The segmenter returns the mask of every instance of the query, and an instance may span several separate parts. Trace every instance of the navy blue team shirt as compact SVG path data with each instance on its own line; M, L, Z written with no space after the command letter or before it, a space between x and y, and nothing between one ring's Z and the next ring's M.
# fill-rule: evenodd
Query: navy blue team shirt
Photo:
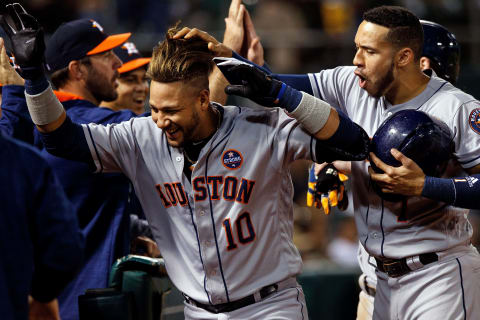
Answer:
M61 184L77 215L80 228L85 238L85 259L78 274L62 293L59 298L61 318L65 320L78 320L78 296L84 293L86 289L107 287L110 268L116 259L128 254L130 242L129 233L129 213L139 209L130 207L129 198L132 194L129 180L122 174L94 174L89 166L82 162L68 160L50 155L41 144L38 132L31 121L26 104L23 86L3 86L2 115L0 122L0 129L12 136L34 144L41 149L41 153L53 169ZM80 124L89 123L106 124L123 122L137 115L129 110L115 111L105 108L101 108L79 97L66 93L56 93L71 120Z
M78 227L76 215L48 164L36 150L26 144L7 137L0 133L0 313L3 320L28 318L28 295L30 294L39 302L48 302L54 299L73 277L82 260L83 255L84 239Z

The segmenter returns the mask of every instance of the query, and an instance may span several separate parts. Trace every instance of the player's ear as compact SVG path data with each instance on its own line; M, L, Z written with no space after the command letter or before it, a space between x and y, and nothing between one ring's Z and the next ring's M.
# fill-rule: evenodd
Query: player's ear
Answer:
M422 71L425 70L430 69L431 67L431 63L429 58L425 57L421 57L420 60L420 67Z
M85 72L85 71L80 62L76 60L74 60L69 62L68 67L70 77L75 80L81 80Z
M398 67L404 67L408 65L410 63L414 61L414 54L412 49L407 47L399 50L396 55L396 63Z
M210 101L209 96L210 92L208 89L204 89L200 91L199 95L199 99L201 108L206 110L209 106Z

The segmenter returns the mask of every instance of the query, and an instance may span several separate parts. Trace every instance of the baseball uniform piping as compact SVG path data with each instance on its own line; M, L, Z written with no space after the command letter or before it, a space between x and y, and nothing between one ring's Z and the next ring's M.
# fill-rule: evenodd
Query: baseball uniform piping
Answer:
M208 195L210 210L210 214L212 222L213 230L214 235L218 261L219 261L219 266L224 286L227 299L227 302L231 302L230 301L228 290L224 274L223 269L222 263L218 246L218 242L215 227L215 221L213 215L213 209L210 190L207 182L206 187ZM206 158L205 167L205 181L207 181L208 173L208 161L211 154L216 147L229 136L233 130L234 126L233 124L231 128L220 141L208 151ZM241 108L238 108L240 114L241 112Z
M205 292L207 295L208 300L211 305L212 303L210 299L210 296L206 288L206 276L205 267L203 261L202 255L201 253L200 242L199 240L197 227L194 221L193 213L190 205L190 201L187 201L190 212L192 223L194 227L197 241L199 253L199 255L202 265L204 272L204 279L203 284ZM187 199L189 199L188 197L188 193L186 191Z
M464 315L464 319L466 320L467 319L467 315L465 303L465 296L463 282L463 277L461 264L458 258L456 258L457 264L458 262L459 269L460 281L462 293L462 303Z
M90 139L94 148L96 155L97 158L100 165L100 171L98 173L104 172L103 171L103 164L101 160L101 158L96 147L96 144L94 140L89 126L87 126L88 131L89 133Z

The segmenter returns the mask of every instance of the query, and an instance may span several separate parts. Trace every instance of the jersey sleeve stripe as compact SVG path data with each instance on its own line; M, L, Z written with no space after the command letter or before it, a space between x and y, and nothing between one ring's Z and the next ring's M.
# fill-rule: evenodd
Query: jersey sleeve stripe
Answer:
M480 155L470 160L464 161L457 161L463 166L461 167L469 168L474 166L480 163L480 161L477 161L480 159Z
M311 84L313 93L314 93L314 96L323 100L323 98L320 92L320 88L318 82L318 80L315 74L313 74L309 73L308 76L310 79Z
M82 125L84 126L84 130L88 130L88 134L89 135L85 134L86 137L89 137L89 139L86 139L92 155L93 160L97 169L94 173L99 173L103 172L103 165L99 154L97 149L89 126L87 125Z

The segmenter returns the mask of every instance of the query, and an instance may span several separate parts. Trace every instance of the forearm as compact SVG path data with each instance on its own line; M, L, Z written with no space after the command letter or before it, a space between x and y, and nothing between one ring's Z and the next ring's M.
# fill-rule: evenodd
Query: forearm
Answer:
M339 111L337 111L325 102L305 93L301 93L303 97L297 106L289 115L297 119L307 131L311 133L317 140L317 157L319 162L325 161L330 162L337 160L353 161L366 159L368 152L369 138L365 131L358 125L351 121L346 115Z
M65 111L62 105L53 92L53 91L44 74L32 80L26 80L25 85L25 96L29 112L33 122L36 124L40 132L50 132L56 130L65 120Z
M422 196L462 208L475 209L480 209L480 202L477 197L480 193L480 173L465 177L453 178L447 178L425 177L425 183L422 192Z
M313 91L308 76L305 74L271 74L272 77L279 80L296 89L307 93L311 95L313 95Z
M82 126L76 123L73 123L69 117L65 115L65 119L59 127L53 131L49 132L41 132L40 135L45 148L48 152L56 156L71 160L86 162L94 172L96 169Z
M214 68L214 69L209 77L210 100L213 101L220 103L221 105L225 105L227 100L227 96L224 90L225 88L228 84L228 82L218 68Z

